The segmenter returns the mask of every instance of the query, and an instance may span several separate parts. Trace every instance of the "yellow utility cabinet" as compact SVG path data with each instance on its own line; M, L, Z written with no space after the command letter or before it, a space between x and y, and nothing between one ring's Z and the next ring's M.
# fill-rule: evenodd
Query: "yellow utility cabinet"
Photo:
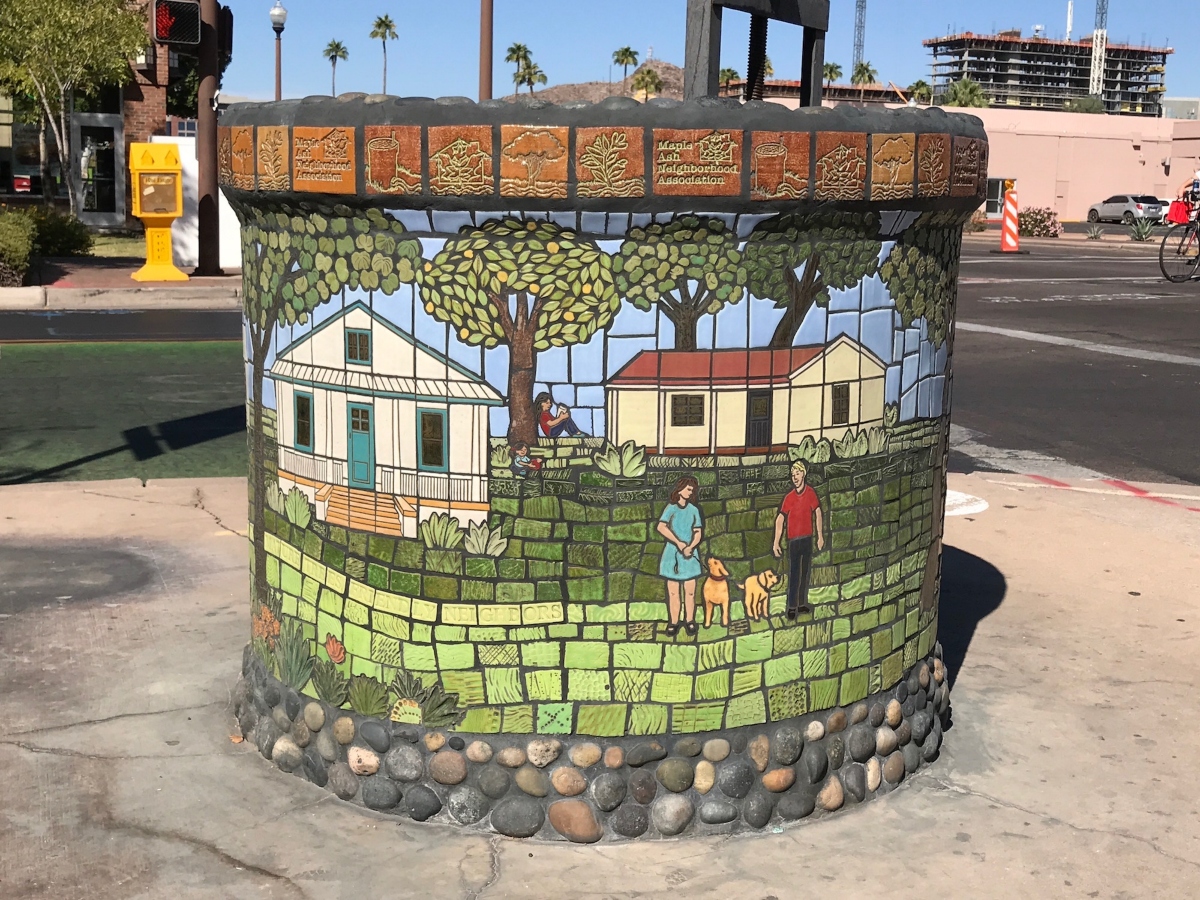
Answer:
M133 215L143 220L147 244L147 260L145 265L131 276L136 281L186 281L189 277L173 264L171 227L174 220L183 214L182 167L177 144L131 143L130 166L133 188Z

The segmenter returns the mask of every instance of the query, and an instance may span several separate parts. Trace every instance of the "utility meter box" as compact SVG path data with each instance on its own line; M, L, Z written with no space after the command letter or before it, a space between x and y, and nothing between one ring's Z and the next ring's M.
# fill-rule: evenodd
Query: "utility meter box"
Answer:
M145 265L131 276L135 281L171 281L188 280L188 276L173 264L171 229L172 221L183 215L182 165L177 145L170 144L133 143L130 147L130 169L133 188L133 214L144 222L147 244L147 260Z

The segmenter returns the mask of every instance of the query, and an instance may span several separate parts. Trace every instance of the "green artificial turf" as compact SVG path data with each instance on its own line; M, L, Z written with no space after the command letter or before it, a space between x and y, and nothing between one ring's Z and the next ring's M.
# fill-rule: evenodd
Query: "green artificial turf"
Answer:
M223 476L243 476L247 469L244 423L245 386L240 343L233 342L127 343L36 343L0 345L0 484L36 481Z

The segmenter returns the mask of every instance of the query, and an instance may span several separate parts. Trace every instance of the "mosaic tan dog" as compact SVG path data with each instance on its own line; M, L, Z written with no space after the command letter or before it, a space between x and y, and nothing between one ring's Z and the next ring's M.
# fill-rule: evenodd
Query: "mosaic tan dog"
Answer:
M722 625L729 626L729 573L722 560L711 556L707 561L708 576L703 587L703 597L705 612L705 618L704 627L709 628L712 623L714 608L720 608L722 612Z
M736 585L745 591L745 605L747 617L757 620L768 614L768 607L771 588L779 583L779 576L769 569L761 573L748 577L744 584Z

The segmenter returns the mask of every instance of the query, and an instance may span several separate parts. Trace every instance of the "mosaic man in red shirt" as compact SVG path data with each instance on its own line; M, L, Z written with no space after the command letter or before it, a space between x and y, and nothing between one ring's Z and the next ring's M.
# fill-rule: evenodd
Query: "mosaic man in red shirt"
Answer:
M806 483L807 470L803 461L796 461L791 468L791 476L794 487L783 499L775 521L773 552L776 558L782 558L782 538L786 525L789 568L787 588L787 618L795 619L800 612L812 612L807 600L808 586L812 564L814 524L817 550L823 550L825 545L823 517L818 496L813 488Z

